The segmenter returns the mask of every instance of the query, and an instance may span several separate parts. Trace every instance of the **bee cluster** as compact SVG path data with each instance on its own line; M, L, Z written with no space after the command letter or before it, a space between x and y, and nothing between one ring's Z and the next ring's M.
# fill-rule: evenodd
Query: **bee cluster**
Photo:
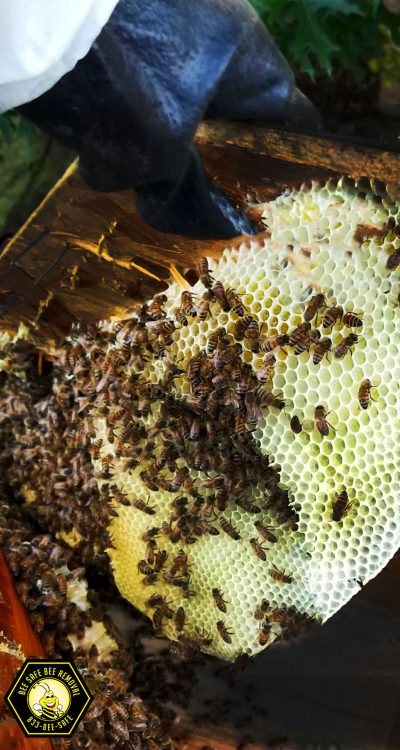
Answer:
M72 342L72 353L67 351L64 360L81 395L81 414L85 414L88 399L92 405L92 425L103 419L104 437L99 437L99 424L92 448L92 456L99 466L101 495L111 494L117 507L132 507L141 515L145 528L141 536L144 552L136 564L141 587L157 587L157 592L146 596L144 605L158 634L174 629L176 651L210 647L215 636L230 645L232 633L223 620L216 620L214 634L192 626L185 632L186 610L197 593L191 575L190 550L200 539L225 535L229 540L242 541L242 536L225 513L235 507L254 518L268 510L277 525L297 530L297 513L279 482L279 474L261 453L251 431L266 408L283 409L284 403L279 396L265 389L250 366L241 360L242 347L221 327L209 337L206 348L188 360L184 368L168 355L176 325L163 308L166 301L164 295L144 305L137 316L122 320L106 338L109 347L97 346L103 331L94 327L79 332L80 343ZM206 280L209 310L216 306L241 318L245 315L239 296L232 290L225 291L221 281L213 286L206 259L199 262L199 273ZM249 547L259 560L268 560L261 540L271 545L277 541L272 526L255 521ZM202 307L185 289L174 316L186 327L188 318L195 318ZM142 493L132 494L114 480L123 471L135 472L142 485ZM170 496L168 517L156 523L159 492ZM162 371L157 378L143 374L151 355L161 363ZM270 580L290 584L293 578L271 565ZM180 398L174 384L183 375L186 379L190 393ZM255 487L259 491L259 505L249 498ZM201 482L194 477L203 474Z
M259 644L264 647L269 643L272 626L278 622L281 626L281 637L285 640L300 636L315 624L315 620L305 613L300 613L296 608L284 606L272 608L268 600L263 599L254 612L254 618L259 621L263 621L262 627L259 637Z
M98 496L92 492L94 485L82 486L79 464L74 462L75 484L70 487L67 498L56 490L63 470L71 459L71 447L65 439L65 454L58 432L73 436L74 411L66 409L62 422L57 400L52 400L52 373L40 373L38 369L38 353L27 341L5 342L1 350L0 397L0 542L21 601L26 608L33 628L38 634L48 658L72 659L84 678L94 697L93 703L71 739L54 738L53 745L61 750L102 750L105 746L131 750L172 750L173 745L167 734L174 715L164 707L166 690L170 688L176 702L176 689L190 679L190 666L186 667L186 675L175 669L168 656L157 659L143 651L142 638L152 636L146 621L137 615L134 638L128 650L119 629L108 613L108 606L124 607L124 603L108 576L109 568L105 554L96 554L95 545L108 543L108 537L103 535L106 524L88 509ZM59 535L69 536L87 506L87 527L78 545L72 549ZM55 476L52 485L45 464L43 481L28 472L27 466L43 459L44 443L48 446L46 459ZM33 421L46 410L48 414L46 441L41 441L41 426ZM46 483L53 499L52 512L43 510ZM144 684L152 705L143 702L140 691ZM86 579L93 576L94 583L88 589ZM36 495L30 496L28 488Z
M242 653L252 655L273 641L289 637L330 616L387 562L399 541L400 511L395 499L400 488L398 452L400 427L397 411L399 392L399 277L392 256L398 253L397 221L369 195L351 195L349 188L329 183L286 194L263 208L269 233L227 251L217 263L202 257L197 268L199 282L192 288L182 278L123 320L76 328L54 363L53 390L24 408L11 398L5 408L14 425L9 444L8 482L26 501L27 512L54 533L75 534L76 551L86 563L93 556L102 570L108 571L108 553L119 592L150 618L157 634L170 637L174 656L192 658L197 648L230 660Z
M144 623L137 622L135 642L128 651L117 627L106 613L107 600L116 602L112 593L105 597L93 589L88 592L93 606L84 609L67 595L71 582L82 581L86 571L78 555L63 542L46 533L38 533L37 526L27 519L23 511L15 502L11 505L2 487L0 493L0 541L14 580L21 601L27 609L32 626L39 635L48 659L72 659L95 698L71 739L53 738L54 747L60 750L102 750L105 746L131 750L172 750L173 745L167 735L172 716L165 716L161 698L157 698L158 692L176 678L182 686L182 674L177 674L172 678L173 670L160 660L156 671L152 658L147 663L141 647L141 638L148 633ZM100 634L103 628L114 647L110 653L103 653L100 641L89 646L84 641L79 645L86 630L94 625ZM147 693L154 692L154 709L150 710L139 695L140 683L139 674L145 676ZM4 717L0 711L0 722Z

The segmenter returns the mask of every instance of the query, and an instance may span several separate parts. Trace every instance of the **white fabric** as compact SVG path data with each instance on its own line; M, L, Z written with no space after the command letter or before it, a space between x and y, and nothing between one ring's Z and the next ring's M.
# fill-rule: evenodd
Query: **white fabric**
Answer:
M34 99L50 88L87 53L117 4L119 0L0 0L0 113Z

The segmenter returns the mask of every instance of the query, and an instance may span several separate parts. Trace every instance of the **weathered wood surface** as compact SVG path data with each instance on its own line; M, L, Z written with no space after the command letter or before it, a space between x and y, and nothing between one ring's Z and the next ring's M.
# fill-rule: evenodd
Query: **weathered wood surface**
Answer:
M49 738L25 738L22 731L16 721L10 716L4 714L4 696L10 687L15 676L22 666L26 658L45 658L46 656L38 636L33 631L26 610L20 602L3 555L0 549L0 746L1 750L52 750L53 746Z
M363 176L381 180L396 189L400 181L400 150L393 151L375 147L357 142L353 139L336 136L331 137L301 134L235 122L214 122L202 123L197 134L197 143L208 161L209 148L228 149L232 147L242 150L251 155L252 167L257 175L256 162L260 163L260 157L286 162L294 167L298 165L332 173L345 174L356 179ZM233 169L238 165L232 164Z
M103 194L91 190L80 178L74 163L0 255L0 325L13 330L22 321L36 333L38 343L53 344L63 336L74 320L92 320L125 312L137 302L164 288L171 262L182 271L194 266L195 260L203 254L217 256L226 245L224 241L206 242L160 233L146 226L136 212L131 191ZM240 123L208 122L201 125L196 140L208 173L230 196L239 207L248 206L249 202L270 200L287 187L299 186L304 181L342 175L379 178L396 189L395 183L400 181L400 154L347 143L327 137L299 135Z

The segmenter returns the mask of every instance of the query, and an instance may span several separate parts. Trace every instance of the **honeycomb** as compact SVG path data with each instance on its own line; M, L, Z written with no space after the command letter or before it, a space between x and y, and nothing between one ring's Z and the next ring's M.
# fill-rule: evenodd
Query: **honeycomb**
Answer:
M398 412L400 381L400 227L397 223L399 206L386 198L341 181L290 190L263 207L264 234L224 251L218 262L208 258L199 281L191 288L182 280L174 281L158 300L160 313L144 306L145 322L123 321L103 324L109 359L114 349L122 353L114 370L101 365L97 376L99 399L92 408L94 460L106 498L112 499L115 514L109 526L112 543L109 553L120 593L153 620L156 630L173 640L177 649L196 647L229 661L242 654L253 655L278 639L297 634L312 622L323 623L386 565L400 542L400 423ZM139 389L135 421L137 429L126 446L128 421L116 395L101 402L103 384L116 370Z

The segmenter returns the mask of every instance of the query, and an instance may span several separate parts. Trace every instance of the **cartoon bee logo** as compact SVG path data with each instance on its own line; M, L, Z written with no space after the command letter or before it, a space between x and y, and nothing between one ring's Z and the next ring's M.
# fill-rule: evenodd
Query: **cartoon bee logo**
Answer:
M41 681L35 685L43 690L43 694L33 706L33 712L42 719L49 721L57 719L64 715L67 709L64 709L62 704L56 693L46 682ZM59 681L52 680L52 683L56 683Z
M75 730L76 726L92 701L92 696L86 686L82 677L71 662L60 660L49 661L42 659L34 659L25 661L5 696L5 700L19 725L27 737L36 736L36 737L56 735L61 736L70 736Z

